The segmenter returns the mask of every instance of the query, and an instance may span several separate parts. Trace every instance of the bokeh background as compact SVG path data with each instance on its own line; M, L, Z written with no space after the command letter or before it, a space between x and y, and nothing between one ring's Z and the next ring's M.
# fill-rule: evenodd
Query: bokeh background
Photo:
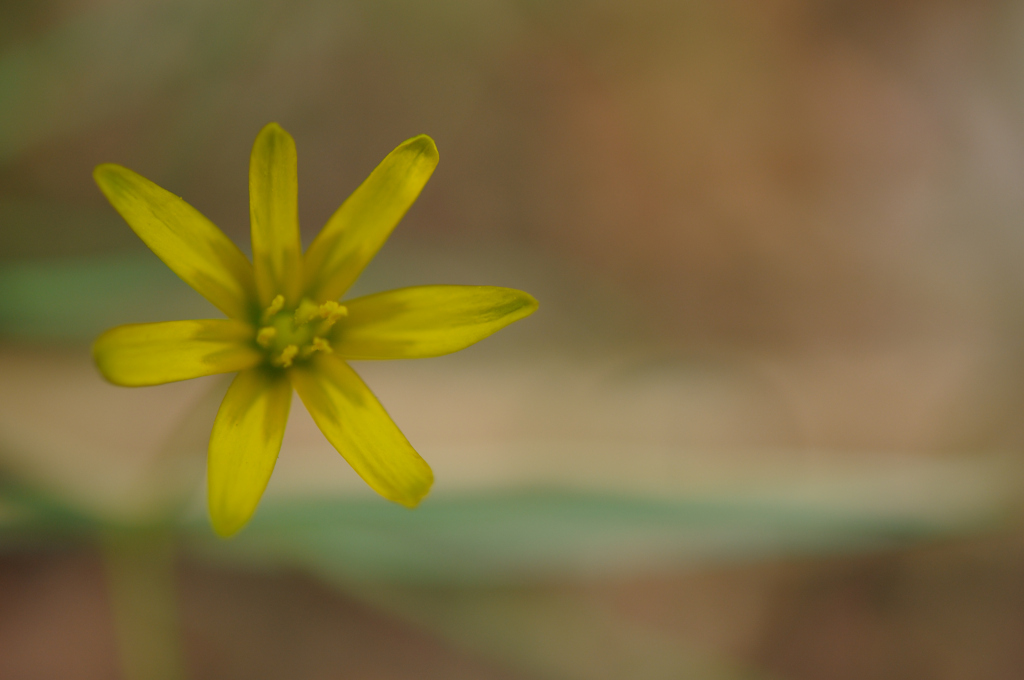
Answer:
M1024 457L1024 4L1007 0L698 0L674 1L398 0L10 0L0 3L0 676L7 678L457 678L600 680L624 678L939 679L1024 677ZM232 542L214 538L203 511L204 444L226 382L217 377L134 391L105 385L90 363L89 342L111 324L217 315L147 251L96 190L90 171L100 162L120 162L186 199L248 249L247 161L255 133L273 119L295 136L299 154L300 219L305 243L392 147L421 132L437 140L442 162L419 200L357 285L355 294L426 283L491 284L527 289L542 302L536 315L461 353L440 359L355 365L438 477L432 496L413 513L374 496L321 437L297 399L278 466L255 520Z

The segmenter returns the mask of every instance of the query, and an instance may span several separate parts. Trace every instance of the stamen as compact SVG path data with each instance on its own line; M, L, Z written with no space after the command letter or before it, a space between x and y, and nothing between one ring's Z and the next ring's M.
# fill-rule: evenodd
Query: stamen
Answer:
M320 351L326 353L333 353L333 348L323 338L315 337L310 344L305 346L301 349L299 354L300 358L307 358L317 351Z
M265 348L269 348L277 334L277 328L267 326L260 329L256 337L256 342L261 346Z
M294 358L299 353L299 348L293 344L288 345L275 357L270 361L274 365L283 368L287 368L291 366Z
M325 323L321 329L321 334L328 329L339 319L348 316L348 311L346 307L334 301L329 301L322 304L319 309L319 315L325 319Z
M280 312L284 305L285 299L283 295L279 294L273 299L269 307L264 310L262 320L263 324L269 322L270 318Z
M320 314L319 308L315 303L308 299L303 299L299 306L295 311L294 320L296 325L302 325L307 323Z

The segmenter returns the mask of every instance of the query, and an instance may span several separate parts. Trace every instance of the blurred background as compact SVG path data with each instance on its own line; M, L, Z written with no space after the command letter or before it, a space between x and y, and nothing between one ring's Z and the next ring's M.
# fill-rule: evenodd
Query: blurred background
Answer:
M612 680L618 678L939 679L1024 677L1024 266L1024 4L1007 0L689 0L579 1L257 0L10 0L0 3L0 676L7 678L303 678ZM442 157L432 181L351 294L429 283L502 285L528 290L542 302L536 315L455 356L354 365L436 473L435 491L414 513L377 498L323 439L297 399L275 474L253 522L232 542L214 538L204 513L205 440L227 382L217 377L137 390L107 386L90 363L89 343L112 324L219 315L146 249L97 191L90 173L99 162L122 163L184 198L248 250L247 162L256 132L276 120L296 138L304 243L392 148L418 133L431 134Z

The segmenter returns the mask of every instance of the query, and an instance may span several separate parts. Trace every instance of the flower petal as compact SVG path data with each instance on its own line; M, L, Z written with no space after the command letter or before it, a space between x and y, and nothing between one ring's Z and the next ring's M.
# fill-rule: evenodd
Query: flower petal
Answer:
M176 274L230 317L249 319L255 299L252 267L245 256L225 234L185 201L130 170L116 164L103 164L94 169L94 180L113 206L151 250Z
M285 374L276 370L257 367L239 373L230 386L219 409L210 439L208 461L208 497L210 518L215 531L222 537L229 537L243 527L252 516L270 478L281 446L290 407L292 388Z
M99 370L108 381L121 386L143 386L160 384L214 374L241 370L257 365L264 356L252 344L254 330L249 324L231 319L214 319L123 325L106 331L93 344L93 355Z
M298 304L301 284L301 251L297 207L297 159L294 139L276 123L270 123L261 130L256 139L251 153L249 177L251 228L255 281L261 305L266 308L277 294L284 294L287 304Z
M314 361L290 371L292 383L315 422L330 442L372 488L385 498L409 507L415 507L428 492L433 482L433 474L429 466L416 452L357 374L342 360L330 355L319 355Z
M348 359L389 359L433 357L464 349L536 310L538 303L532 296L519 290L498 287L438 285L406 288L376 294L345 302L348 312L347 318L337 326L332 342L334 350L340 357Z
M306 252L304 260L305 294L316 301L336 300L346 291L377 252L422 190L438 162L438 152L433 140L424 134L405 142L393 150L332 216Z

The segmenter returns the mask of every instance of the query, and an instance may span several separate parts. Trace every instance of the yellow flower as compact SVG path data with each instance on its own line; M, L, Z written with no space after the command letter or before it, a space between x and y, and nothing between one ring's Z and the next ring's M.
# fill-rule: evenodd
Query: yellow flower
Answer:
M165 264L224 313L228 318L125 325L109 330L97 339L92 350L99 370L112 384L141 387L237 370L217 415L208 450L208 499L212 527L224 538L235 533L249 521L269 480L281 446L294 388L327 439L374 490L389 500L414 508L431 489L433 474L346 360L434 357L463 349L536 310L536 299L519 290L482 286L426 286L398 289L338 303L420 193L439 160L435 143L423 134L396 147L336 212L303 254L297 218L297 166L294 140L275 122L260 131L252 151L249 176L253 263L214 225L186 202L128 169L112 164L97 166L94 178L112 205Z

